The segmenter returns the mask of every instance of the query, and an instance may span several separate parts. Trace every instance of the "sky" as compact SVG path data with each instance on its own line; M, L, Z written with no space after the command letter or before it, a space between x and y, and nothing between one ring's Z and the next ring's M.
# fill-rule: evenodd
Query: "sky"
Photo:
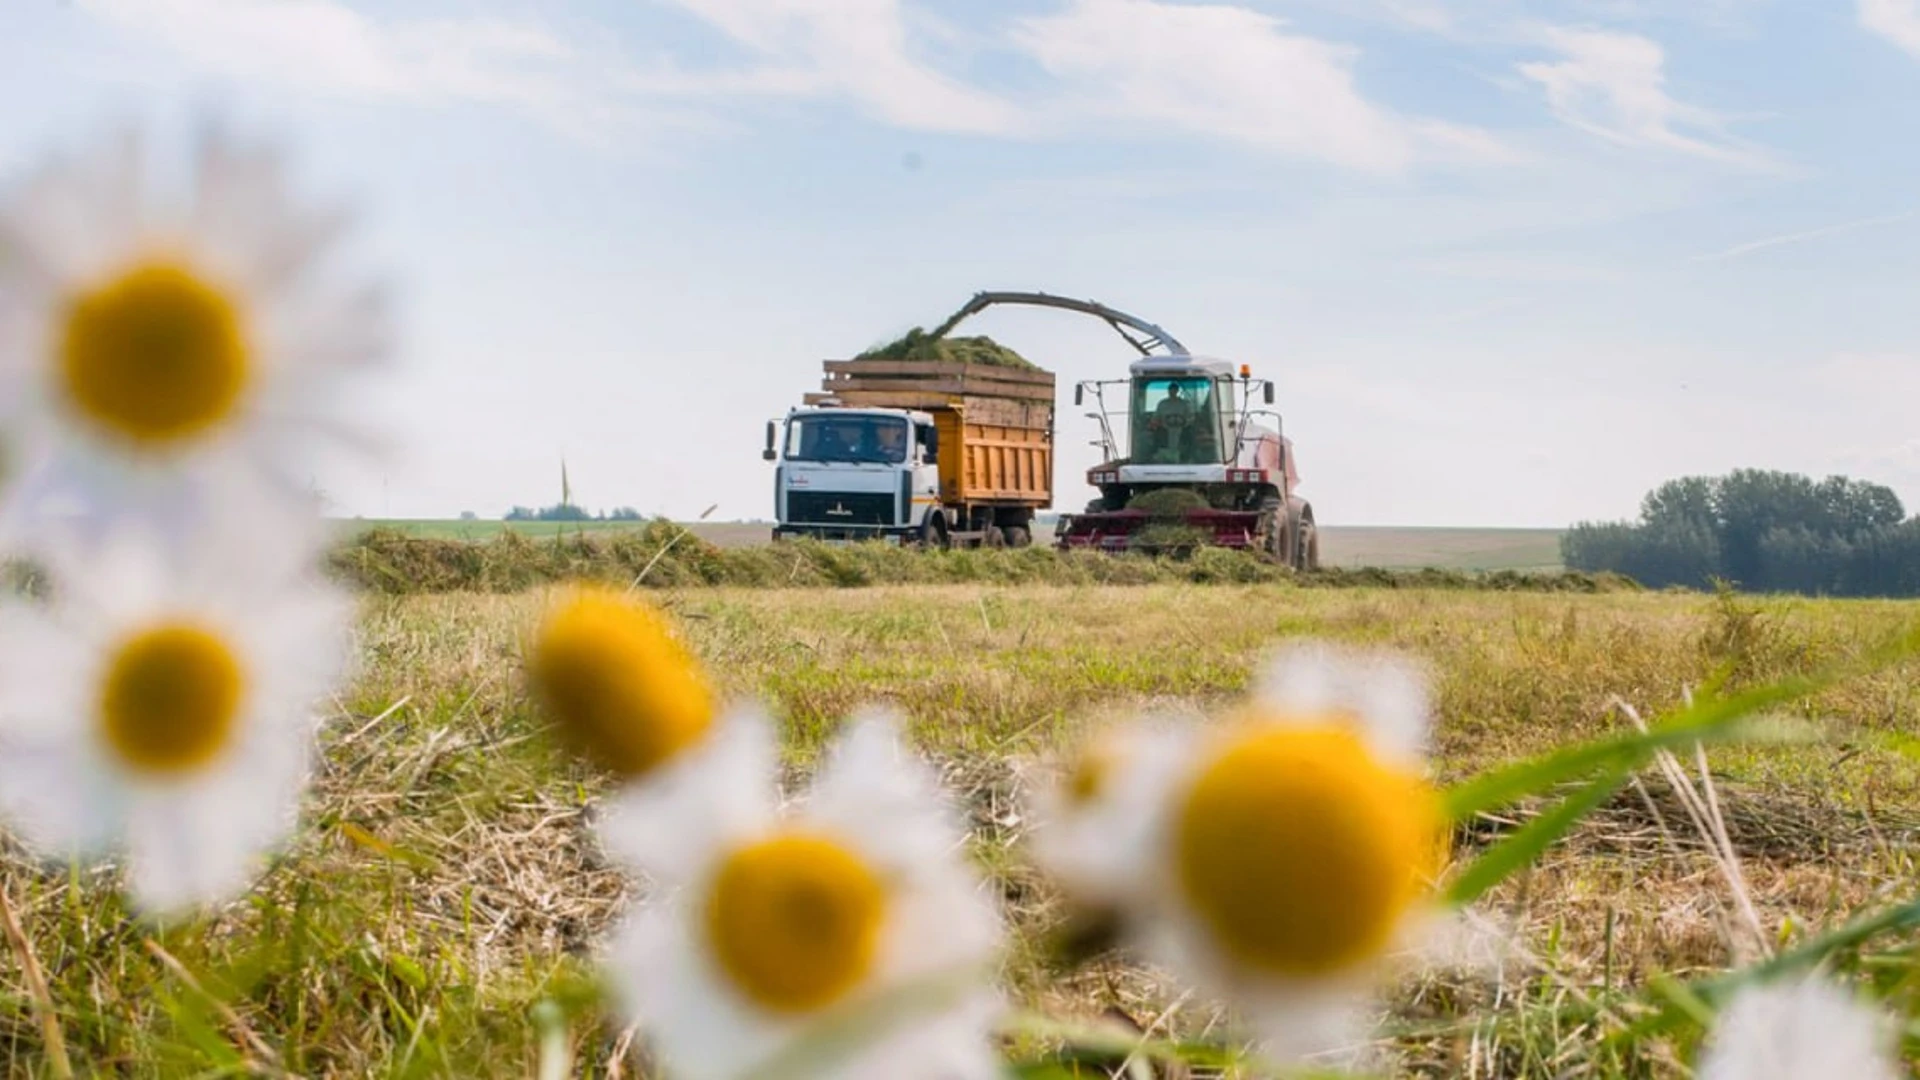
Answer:
M1874 479L1920 502L1920 0L311 0L0 0L0 183L131 120L157 141L189 139L207 117L286 146L302 193L355 208L354 255L393 285L402 327L397 363L366 404L398 432L381 456L326 462L318 481L338 515L444 517L556 502L563 459L578 503L726 520L771 516L772 471L760 458L764 425L817 385L820 364L939 321L979 289L1030 289L1096 299L1163 325L1197 352L1244 362L1272 380L1318 520L1335 525L1547 526L1633 516L1644 491L1673 476L1758 467ZM1095 430L1065 391L1075 380L1120 377L1134 354L1101 323L1065 312L996 308L969 323L1059 374L1057 507L1079 508Z

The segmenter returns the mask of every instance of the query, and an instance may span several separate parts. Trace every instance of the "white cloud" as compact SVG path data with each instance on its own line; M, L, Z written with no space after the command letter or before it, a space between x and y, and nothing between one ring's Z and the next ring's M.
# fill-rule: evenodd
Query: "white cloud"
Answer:
M1428 150L1482 157L1505 152L1489 134L1455 125L1411 122L1367 100L1356 87L1352 71L1355 49L1288 31L1283 20L1245 8L1221 4L1188 5L1142 0L1074 0L1060 13L1017 20L1013 40L1065 85L1071 112L1188 131L1372 172L1394 172Z
M558 127L582 134L594 132L607 107L593 61L541 27L491 18L380 20L333 0L75 0L82 10L123 31L155 42L211 76L350 99L431 103L476 102L514 107Z
M1519 73L1541 86L1555 115L1572 126L1623 145L1655 147L1749 168L1774 167L1766 153L1727 136L1715 112L1675 100L1666 90L1665 54L1659 43L1640 35L1593 29L1549 28L1542 33L1543 42L1563 56L1563 60L1520 63Z
M1011 104L937 71L913 55L908 22L899 0L672 0L761 57L765 66L752 70L645 79L640 84L658 91L696 95L761 94L780 96L845 96L887 123L910 129L1005 134L1020 127L1020 115Z
M1884 37L1904 50L1920 58L1920 0L1858 0L1858 18L1863 27Z

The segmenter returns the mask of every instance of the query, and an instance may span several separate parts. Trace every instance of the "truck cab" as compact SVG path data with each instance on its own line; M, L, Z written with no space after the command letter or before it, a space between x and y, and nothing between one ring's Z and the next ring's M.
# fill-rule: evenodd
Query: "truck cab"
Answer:
M776 462L774 539L799 536L827 539L917 539L939 505L939 438L932 414L906 409L844 407L793 408L784 420L768 422L765 457Z

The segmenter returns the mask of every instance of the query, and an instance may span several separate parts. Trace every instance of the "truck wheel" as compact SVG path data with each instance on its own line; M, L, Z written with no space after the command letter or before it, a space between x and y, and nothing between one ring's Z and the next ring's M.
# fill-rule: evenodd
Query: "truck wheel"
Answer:
M1005 532L1001 527L989 524L984 530L983 545L989 548L1000 548L1008 546L1008 541Z
M1009 525L1002 529L1005 545L1010 548L1023 548L1029 546L1032 542L1031 530L1026 525Z
M930 514L921 526L919 534L919 546L925 550L939 549L944 550L950 547L950 540L939 516Z

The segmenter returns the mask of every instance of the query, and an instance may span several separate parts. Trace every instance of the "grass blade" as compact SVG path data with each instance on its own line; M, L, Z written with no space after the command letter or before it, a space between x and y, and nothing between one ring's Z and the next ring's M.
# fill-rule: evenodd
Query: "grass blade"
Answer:
M1531 863L1550 846L1562 837L1581 819L1623 786L1629 774L1626 768L1617 767L1592 781L1548 812L1537 817L1480 855L1454 881L1446 891L1446 902L1454 906L1463 906L1473 901L1513 873Z

